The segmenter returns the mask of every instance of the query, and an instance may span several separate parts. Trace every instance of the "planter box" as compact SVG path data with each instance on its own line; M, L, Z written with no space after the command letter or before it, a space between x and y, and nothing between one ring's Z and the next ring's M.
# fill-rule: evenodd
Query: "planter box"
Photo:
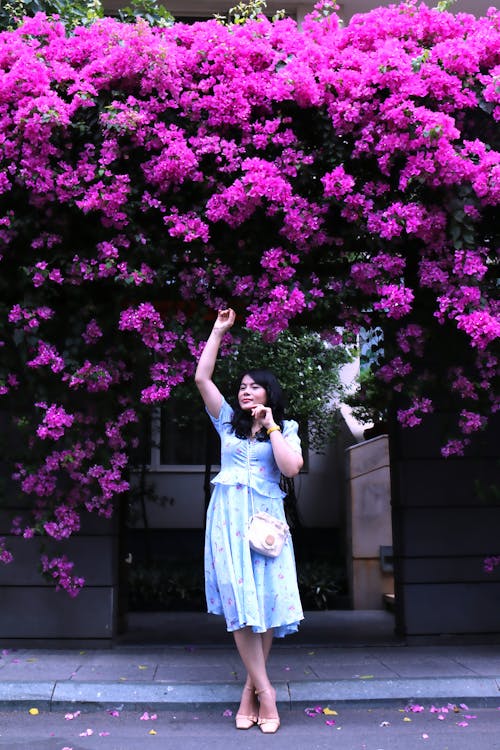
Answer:
M488 431L475 438L468 456L443 459L439 451L444 416L437 414L417 428L407 429L394 426L390 437L392 500L396 594L395 607L397 632L408 638L443 641L443 637L468 641L488 640L500 634L500 568L489 574L483 570L483 558L500 553L500 499L498 495L500 419L493 420Z
M28 540L7 535L11 523L4 511L0 516L0 535L7 537L9 546L16 558L10 565L0 565L0 642L3 646L40 647L110 647L118 629L118 601L119 517L108 520L89 515L85 519L79 534L63 543L44 539L43 552L49 556L65 554L75 563L74 573L85 578L86 584L77 597L72 598L64 591L56 592L53 585L39 574L39 560L42 541L38 539Z

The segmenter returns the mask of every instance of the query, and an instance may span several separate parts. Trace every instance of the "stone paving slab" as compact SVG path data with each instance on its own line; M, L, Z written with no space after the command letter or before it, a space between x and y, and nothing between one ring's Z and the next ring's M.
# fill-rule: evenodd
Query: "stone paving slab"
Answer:
M198 682L207 683L236 683L240 686L245 677L244 670L240 667L238 672L232 671L225 665L192 665L181 669L177 666L162 666L158 667L154 678L156 682L170 682L174 683L183 682L194 683Z
M268 664L268 672L271 682L294 681L316 679L316 674L314 668L308 664L296 665L289 667L278 666L273 664Z
M397 676L405 678L416 678L427 677L431 675L439 675L442 677L473 677L478 675L474 671L462 665L444 658L435 657L431 659L426 658L405 660L394 660L388 659L383 661ZM480 673L484 676L482 669Z
M71 680L77 682L103 682L112 681L121 682L125 681L138 682L153 682L156 665L150 666L142 670L138 666L123 664L109 664L111 665L100 667L83 665L71 676Z
M491 676L495 677L500 675L500 657L495 658L493 655L489 657L457 657L457 662L467 669L475 673L487 676Z
M361 666L359 663L351 664L336 664L320 662L313 666L312 670L317 679L322 680L329 680L333 677L337 680L381 679L392 680L399 678L397 672L377 662L370 664L363 663Z
M0 671L0 684L10 683L8 682L16 683L31 682L36 683L49 682L53 683L59 680L65 680L71 678L72 674L67 667L48 664L44 666L40 665L22 669L11 667L6 667Z

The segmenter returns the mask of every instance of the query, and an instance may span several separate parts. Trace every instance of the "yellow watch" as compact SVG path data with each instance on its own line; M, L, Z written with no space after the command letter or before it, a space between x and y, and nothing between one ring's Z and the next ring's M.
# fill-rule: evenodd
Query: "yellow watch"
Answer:
M269 436L272 432L276 431L280 431L281 433L281 429L280 426L276 425L273 425L275 426L271 426L268 430L267 428L267 435Z

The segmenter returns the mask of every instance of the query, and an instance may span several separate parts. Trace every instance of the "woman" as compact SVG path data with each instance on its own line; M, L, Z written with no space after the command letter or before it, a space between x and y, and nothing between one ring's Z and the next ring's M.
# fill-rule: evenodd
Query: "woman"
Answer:
M267 674L266 664L274 635L281 637L296 630L303 616L298 590L292 543L289 536L279 556L272 559L250 549L245 531L248 519L253 512L265 511L284 521L283 495L279 483L281 473L291 478L299 472L303 464L296 422L283 420L283 398L280 386L272 373L267 370L250 370L241 378L235 411L227 403L212 378L221 340L235 322L235 311L228 309L220 311L198 362L195 380L210 417L221 438L221 471L213 480L214 488L208 510L205 551L205 569L208 612L225 615L228 631L232 632L239 654L248 673L236 719L236 728L248 729L257 723L263 733L275 733L280 724L276 703L276 694Z

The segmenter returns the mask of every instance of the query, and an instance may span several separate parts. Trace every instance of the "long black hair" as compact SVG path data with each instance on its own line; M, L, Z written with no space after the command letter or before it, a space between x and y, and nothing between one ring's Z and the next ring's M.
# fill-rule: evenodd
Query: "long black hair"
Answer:
M269 369L255 369L245 370L242 374L237 383L236 396L234 411L231 423L233 431L238 438L243 439L250 437L253 417L249 411L241 409L237 396L242 379L246 375L250 376L254 382L265 389L266 393L266 406L271 408L275 422L282 428L285 411L285 397L282 389L276 377ZM269 438L265 429L263 427L255 437L259 440L268 440Z
M276 377L270 370L262 368L244 370L236 384L236 401L231 421L232 429L236 436L241 439L250 437L253 418L249 411L240 408L238 398L238 392L243 378L246 374L251 377L253 381L265 389L266 393L266 405L272 409L274 421L282 428L285 415L286 399L280 384ZM295 533L295 542L300 549L302 544L301 539L302 524L297 509L297 501L293 479L281 475L280 487L285 492L284 503L285 513L288 523ZM258 441L265 441L270 439L264 427L255 436Z

